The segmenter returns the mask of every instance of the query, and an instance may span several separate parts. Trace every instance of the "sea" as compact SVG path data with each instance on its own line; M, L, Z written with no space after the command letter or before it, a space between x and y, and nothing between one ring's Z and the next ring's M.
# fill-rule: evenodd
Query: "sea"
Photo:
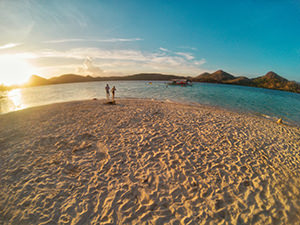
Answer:
M280 118L292 125L300 126L300 94L268 89L241 86L205 83L195 83L191 86L169 86L165 81L111 81L109 82L95 82L75 83L51 85L17 89L0 93L0 113L2 114L24 109L30 107L68 101L92 99L94 98L101 99L105 98L105 90L104 88L107 83L111 86L117 86L116 96L118 98L134 98L151 99L193 104L208 105L227 109L240 112L253 114L267 118L274 121Z

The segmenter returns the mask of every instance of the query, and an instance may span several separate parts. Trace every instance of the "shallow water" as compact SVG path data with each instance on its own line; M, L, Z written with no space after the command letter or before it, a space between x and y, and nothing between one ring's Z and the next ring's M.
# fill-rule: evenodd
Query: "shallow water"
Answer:
M124 98L149 98L182 102L194 102L208 105L217 106L233 110L257 114L263 116L273 118L283 118L283 120L288 121L295 124L300 125L300 94L273 90L231 85L212 84L204 83L194 83L192 87L171 86L167 86L166 82L156 81L151 84L147 81L114 81L112 82L96 82L80 83L64 84L44 86L20 89L16 89L8 92L0 92L0 112L5 113L29 107L59 102L97 98L105 98L105 93L104 88L107 83L111 86L115 85L117 89L116 96Z

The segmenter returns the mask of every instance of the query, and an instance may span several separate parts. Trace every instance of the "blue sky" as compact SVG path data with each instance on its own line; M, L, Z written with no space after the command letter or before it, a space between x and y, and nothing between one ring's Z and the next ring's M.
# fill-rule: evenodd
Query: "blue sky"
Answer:
M91 74L97 76L123 75L142 72L156 72L194 76L206 71L213 71L222 69L235 75L242 75L252 77L260 76L271 70L289 79L300 81L300 0L294 0L282 1L278 0L210 1L169 0L162 1L154 0L149 1L137 0L90 0L86 1L72 0L67 1L61 0L44 1L40 0L23 0L18 1L0 0L0 59L7 56L14 56L30 65L34 73L46 77L56 76L65 73Z

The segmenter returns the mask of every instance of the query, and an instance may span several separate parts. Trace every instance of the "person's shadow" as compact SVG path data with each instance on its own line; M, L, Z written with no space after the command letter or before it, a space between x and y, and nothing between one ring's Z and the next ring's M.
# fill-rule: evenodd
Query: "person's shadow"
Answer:
M111 101L108 101L103 104L114 105L116 104L115 100Z

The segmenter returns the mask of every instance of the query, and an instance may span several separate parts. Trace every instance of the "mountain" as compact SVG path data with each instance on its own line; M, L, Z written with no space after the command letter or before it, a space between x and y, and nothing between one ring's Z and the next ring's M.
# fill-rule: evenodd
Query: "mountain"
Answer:
M36 75L32 75L26 85L27 86L33 86L48 85L52 83L48 80L44 78L40 77Z
M206 72L199 75L191 79L193 80L191 81L200 82L216 83L227 84L240 85L256 87L272 89L288 91L293 92L300 93L300 84L295 82L296 81L290 81L280 76L274 72L270 71L266 75L259 77L251 79L248 78L243 76L237 77L234 76L222 70L219 70L213 73L208 73Z
M36 75L33 75L25 86L34 86L54 84L83 82L102 81L129 80L160 80L183 79L188 78L195 82L201 82L216 83L238 85L257 87L281 90L293 92L300 93L300 84L294 81L290 81L271 71L266 74L266 75L251 79L243 76L236 77L233 75L222 70L219 70L213 73L203 73L195 77L186 77L173 75L169 75L154 73L143 73L125 76L98 77L75 75L77 74L66 74L48 79L43 78Z
M85 82L95 81L95 78L94 78L90 76L84 76L72 74L65 74L58 77L54 77L49 79L48 81L52 84L68 83Z
M253 80L257 87L261 87L268 86L271 88L274 88L279 87L283 84L285 84L289 81L288 80L271 71L266 74L266 75L256 78L253 79Z
M10 89L8 87L2 84L0 84L0 92L4 91L8 91ZM1 97L1 92L0 95L0 100L2 96Z
M233 79L229 80L223 81L223 83L228 84L242 85L247 86L254 86L253 81L250 79L246 77L242 76L241 77L237 77Z
M102 77L98 77L84 76L73 74L66 74L48 79L43 78L36 75L34 75L30 78L28 83L24 86L31 86L48 85L53 84L70 83L85 82L100 81L104 81L125 80L165 80L165 81L173 79L179 79L186 78L182 76L168 75L153 73L140 73L142 74L137 74L125 76L120 76Z
M235 79L236 78L232 75L222 70L219 70L211 74L211 76L214 80L218 81L222 81Z
M218 83L228 80L231 80L236 78L232 75L222 70L219 70L211 74L207 73L207 72L200 75L194 78L193 77L193 81L201 82Z
M265 75L264 76L252 79L256 87L260 87L272 89L282 90L286 90L294 92L300 93L300 85L294 81L289 81L286 79L280 76L274 72L270 71Z
M179 79L186 78L182 76L168 75L152 73L139 73L141 74L136 74L128 76L123 77L119 77L124 79L122 80L164 80Z

